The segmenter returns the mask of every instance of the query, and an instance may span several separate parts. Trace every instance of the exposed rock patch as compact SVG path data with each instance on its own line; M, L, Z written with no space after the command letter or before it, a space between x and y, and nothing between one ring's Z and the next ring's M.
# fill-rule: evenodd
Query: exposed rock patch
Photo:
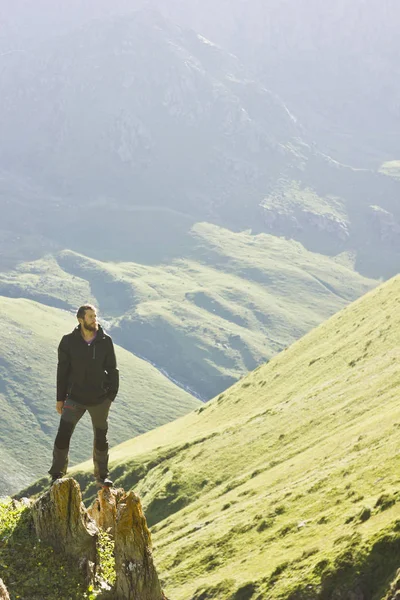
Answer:
M0 578L0 600L10 600L10 598L7 590L2 580Z

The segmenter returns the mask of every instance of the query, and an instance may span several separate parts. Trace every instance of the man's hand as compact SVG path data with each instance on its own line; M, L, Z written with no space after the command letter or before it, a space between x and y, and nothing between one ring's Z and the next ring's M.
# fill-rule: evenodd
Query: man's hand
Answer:
M56 409L57 413L62 414L63 407L64 405L64 401L57 401L56 404Z

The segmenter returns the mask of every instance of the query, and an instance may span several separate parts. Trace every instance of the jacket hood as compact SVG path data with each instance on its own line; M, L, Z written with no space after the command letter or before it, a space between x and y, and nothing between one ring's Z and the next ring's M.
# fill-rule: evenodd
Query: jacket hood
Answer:
M98 327L96 339L96 340L100 339L104 339L106 336L104 331L100 324ZM79 323L74 329L71 334L81 337L81 326Z

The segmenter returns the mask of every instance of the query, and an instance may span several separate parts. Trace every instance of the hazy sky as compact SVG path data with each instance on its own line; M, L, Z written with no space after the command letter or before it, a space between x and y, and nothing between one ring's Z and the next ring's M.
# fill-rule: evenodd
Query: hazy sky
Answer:
M115 0L59 0L13 0L0 0L0 18L2 34L6 31L22 36L47 35L51 32L63 30L74 24L79 24L86 20L112 14L125 13L145 5L155 6L178 23L189 25L195 28L207 30L216 37L224 36L229 29L251 28L254 35L284 37L289 44L294 31L302 31L306 39L313 31L326 39L351 36L371 43L383 34L391 41L391 37L400 29L400 3L396 0L337 0L329 3L318 0ZM341 25L340 30L334 30L335 25Z

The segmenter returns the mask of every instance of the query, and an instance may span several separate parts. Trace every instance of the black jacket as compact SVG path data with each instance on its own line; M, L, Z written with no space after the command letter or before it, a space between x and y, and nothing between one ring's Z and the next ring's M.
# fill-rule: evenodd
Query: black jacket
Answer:
M57 401L63 401L68 397L73 401L86 405L93 405L101 403L106 399L114 400L117 394L119 386L119 372L117 368L114 347L111 337L99 326L95 340L89 346L84 340L81 333L79 324L70 334L63 336L58 349L57 386Z

